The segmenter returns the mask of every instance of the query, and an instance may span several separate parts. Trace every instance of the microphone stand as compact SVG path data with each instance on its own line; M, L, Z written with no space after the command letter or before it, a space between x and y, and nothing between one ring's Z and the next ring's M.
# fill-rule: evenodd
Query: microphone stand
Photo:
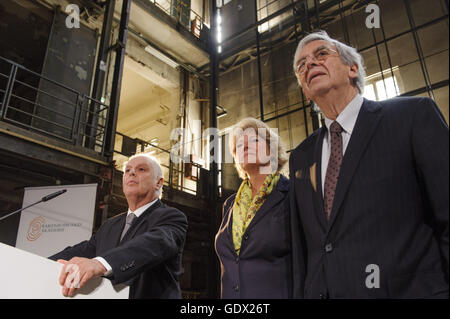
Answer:
M0 222L8 217L20 212L30 207L40 203L43 202L45 202L58 196L66 192L67 190L65 189L60 191L59 191L43 197L43 198L38 201L27 206L19 209L11 213L4 216L0 217Z

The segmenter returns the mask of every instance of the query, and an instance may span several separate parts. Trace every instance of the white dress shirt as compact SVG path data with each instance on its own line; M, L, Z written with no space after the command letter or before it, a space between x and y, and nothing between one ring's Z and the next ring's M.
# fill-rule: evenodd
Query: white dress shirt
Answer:
M336 120L341 126L343 129L342 134L343 152L343 157L347 147L358 116L360 110L363 103L363 97L358 93L353 99L344 109L338 116ZM326 173L331 152L330 133L330 126L334 121L325 117L325 124L327 128L327 133L324 138L322 148L321 170L322 184L322 194L324 194L324 187L325 183Z
M156 198L155 200L145 205L140 207L134 211L131 211L131 209L128 209L127 217L130 213L131 213L135 214L137 219L145 210L146 210L156 202L159 198ZM105 259L101 257L95 257L94 259L98 260L106 269L104 276L110 276L112 273L112 267L107 263Z

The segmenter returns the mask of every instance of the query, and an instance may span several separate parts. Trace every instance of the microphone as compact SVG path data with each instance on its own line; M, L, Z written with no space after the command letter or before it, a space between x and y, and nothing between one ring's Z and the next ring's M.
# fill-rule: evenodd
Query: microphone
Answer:
M59 196L67 191L67 189L63 189L63 190L58 191L54 193L47 195L42 198L42 202L45 202L54 198L58 196Z
M59 196L67 191L67 189L62 189L64 190L61 190L51 194L45 196L40 200L25 207L19 209L11 213L4 216L0 217L0 221L7 218L8 217L20 212L30 207L42 202L45 202Z

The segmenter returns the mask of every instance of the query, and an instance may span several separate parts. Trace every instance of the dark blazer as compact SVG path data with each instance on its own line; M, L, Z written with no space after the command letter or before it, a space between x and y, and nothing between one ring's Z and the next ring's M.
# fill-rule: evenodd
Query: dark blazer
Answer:
M257 212L243 235L241 248L239 256L236 254L232 239L232 229L233 207L236 194L229 197L224 204L222 222L215 240L215 246L221 268L221 298L289 298L291 294L291 251L289 221L289 203L288 199L289 181L282 174L275 188Z
M291 200L292 215L302 223L297 230L304 243L297 243L297 248L293 254L306 256L307 262L306 273L305 298L407 298L448 297L449 253L449 130L442 115L432 99L404 97L378 102L364 100L343 159L330 218L327 223L324 211L321 175L321 162L322 142L327 130L325 126L316 131L293 151L290 156ZM375 275L379 277L379 288L373 288ZM298 261L294 268L300 272L305 269ZM301 260L302 256L293 260Z
M55 260L60 259L70 260L74 256L92 258L99 256L104 258L111 265L113 274L109 278L113 284L124 283L130 285L130 292L129 297L133 299L140 298L181 298L181 292L178 279L182 266L181 262L187 228L187 219L181 211L168 206L158 200L135 220L121 241L119 242L120 236L125 225L126 213L121 214L107 220L89 240L68 248L48 258Z

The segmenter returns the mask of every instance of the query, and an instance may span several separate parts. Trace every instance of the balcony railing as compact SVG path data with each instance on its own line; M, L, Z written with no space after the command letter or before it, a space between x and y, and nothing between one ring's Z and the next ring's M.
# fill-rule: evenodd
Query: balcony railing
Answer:
M74 146L95 151L98 155L105 156L105 139L109 108L106 104L89 97L51 79L26 68L10 60L0 57L0 122L9 123L35 133L41 134ZM178 190L200 196L204 196L207 179L207 170L203 169L201 165L195 162L175 164L171 161L170 151L136 138L128 137L118 132L116 136L117 140L114 152L126 159L134 153L148 152L149 146L154 151L155 155L160 161L165 179L165 185L171 189ZM128 141L128 149L124 150L124 139Z
M193 195L201 196L205 196L205 189L208 177L208 170L204 169L201 164L196 162L190 158L178 164L173 162L171 156L170 151L162 148L156 145L138 138L132 138L116 131L116 140L114 152L115 152L116 168L120 170L122 169L121 165L132 155L140 153L147 153L152 155L157 158L160 163L165 181L164 184L171 190L173 189L189 193Z
M109 108L106 104L87 96L49 78L26 68L10 60L0 57L0 121L7 122L34 132L39 133L70 144L95 151L98 155L105 156L105 133L107 125Z
M147 0L153 3L159 8L174 19L183 26L187 29L198 38L200 38L200 33L203 26L204 21L202 17L188 6L185 1L179 0Z

